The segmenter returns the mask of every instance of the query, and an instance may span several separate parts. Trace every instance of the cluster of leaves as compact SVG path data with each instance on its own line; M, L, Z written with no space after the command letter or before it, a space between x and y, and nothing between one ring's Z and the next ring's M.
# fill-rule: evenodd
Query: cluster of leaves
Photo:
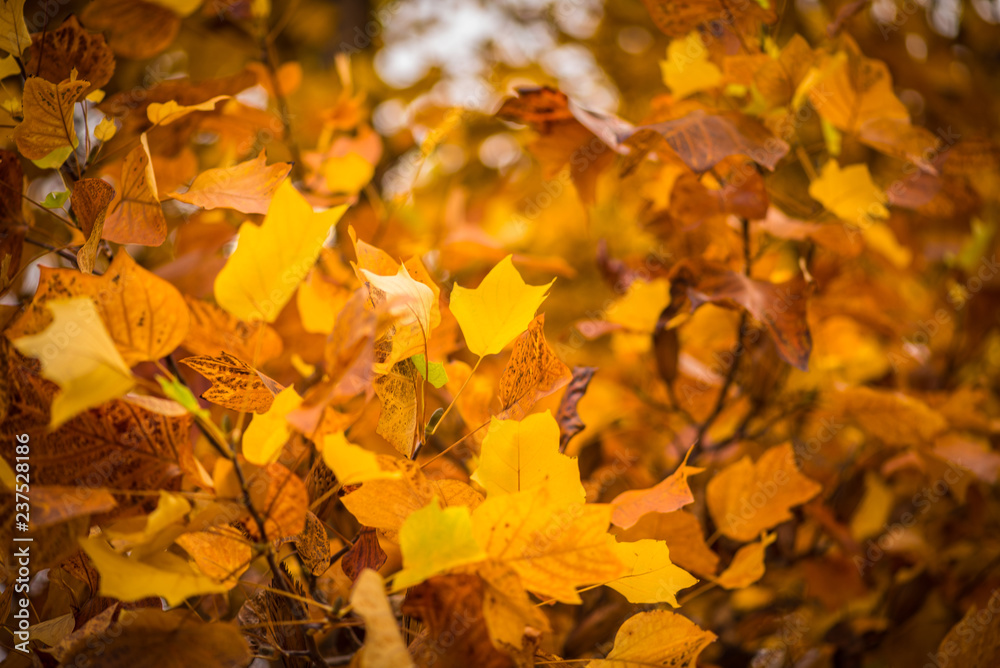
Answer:
M987 138L935 134L914 123L883 62L867 58L841 27L863 3L853 3L823 40L775 39L778 16L770 2L644 0L648 18L669 39L659 93L635 122L585 109L554 87L521 88L490 117L426 104L416 111L418 131L382 137L369 126L368 98L346 57L314 72L278 59L275 36L290 20L259 1L97 0L55 28L31 32L20 0L0 8L0 73L11 86L9 148L0 151L0 240L4 335L0 340L0 475L5 516L14 517L18 434L30 437L31 654L18 653L5 632L8 665L248 666L255 657L282 665L435 666L767 666L917 665L928 652L973 668L1000 662L1000 544L996 543L1000 368L995 218L1000 149ZM172 45L185 21L236 35L264 56L223 77L140 82L114 71L125 62L157 55ZM483 128L523 142L527 152L510 172L450 177L434 156L459 133L470 143ZM384 193L377 185L394 163L384 152L415 163L411 183ZM4 553L0 615L7 620L18 570Z

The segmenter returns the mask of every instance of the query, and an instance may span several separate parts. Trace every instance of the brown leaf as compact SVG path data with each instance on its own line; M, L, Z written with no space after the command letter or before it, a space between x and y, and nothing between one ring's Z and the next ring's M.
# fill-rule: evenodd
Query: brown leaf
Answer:
M556 415L556 419L560 426L560 452L565 453L570 440L586 427L578 414L578 404L585 394L590 382L598 367L591 367L577 366L572 369L572 377L565 392Z
M942 640L938 648L938 652L933 655L932 662L940 666L951 665L967 668L992 668L1000 663L1000 617L994 609L998 595L995 589L988 602L989 608L981 611L975 604L970 606L963 617L948 633Z
M177 668L181 666L203 666L207 668L244 668L253 658L240 630L233 624L222 622L205 622L193 611L179 609L166 611L145 608L134 611L122 611L117 622L101 632L95 628L93 635L77 636L72 645L61 647L62 665L99 665L103 668L129 668L140 665L149 668Z
M32 523L36 528L57 524L77 516L105 513L117 506L114 497L105 490L88 490L73 486L36 486L31 489Z
M90 28L107 32L108 36L108 43L116 55L137 60L149 58L158 54L173 42L180 28L181 18L175 13L163 5L143 0L96 0L85 7L81 15L82 22Z
M85 275L74 270L42 268L36 293L31 303L7 332L8 339L39 333L52 322L52 315L46 305L49 301L80 296L91 296L111 337L126 363L131 366L143 361L160 359L175 350L186 335L189 327L189 314L180 293L171 285L135 263L124 250L120 250L105 274L100 277Z
M788 144L770 133L766 128L751 118L741 114L728 112L709 114L699 108L681 118L637 127L625 134L620 134L618 138L648 144L648 133L657 133L689 168L699 173L707 171L726 158L735 155L745 155L755 162L773 171L779 162L789 151Z
M230 409L243 412L251 411L258 414L266 413L272 405L274 396L284 388L275 381L233 355L224 352L219 356L201 356L185 358L180 362L193 369L212 382L212 387L201 395L205 400Z
M777 16L773 8L765 9L758 4L750 2L731 7L729 0L642 0L654 23L663 33L671 37L683 37L700 25L712 22L731 23L736 19L733 12L740 12L740 18L768 24L777 21Z
M142 134L139 145L129 152L124 161L117 195L105 220L104 238L115 243L159 246L166 240L166 222L160 203L146 136Z
M800 274L791 280L778 284L752 279L742 274L705 263L697 269L693 263L682 261L671 272L671 293L686 289L687 297L694 310L706 302L729 307L737 305L765 325L783 359L799 369L806 370L812 346L806 315L808 286Z
M11 381L11 400L7 418L0 426L0 434L12 442L15 434L28 433L32 444L32 482L41 485L77 485L84 499L94 487L122 490L124 494L116 497L121 512L148 502L149 496L127 497L127 491L132 489L144 491L169 488L182 473L201 481L201 471L194 458L190 431L192 424L189 414L165 415L135 405L124 399L116 399L72 418L55 431L49 431L49 407L57 389L55 385L38 377L24 365L15 364Z
M15 152L10 150L0 150L0 225L5 227L10 224L18 224L23 222L23 212L22 197L24 178L19 155Z
M366 569L378 570L386 563L387 556L380 546L375 528L369 527L363 527L359 533L358 538L341 560L341 567L344 572L352 581L356 580L362 571Z
M308 494L303 483L299 477L279 463L271 463L261 468L243 461L246 478L252 504L265 522L265 530L269 539L299 534L305 527L308 505ZM251 534L260 539L259 530L256 523L246 518L247 527Z
M305 566L314 575L320 575L330 567L330 541L323 523L311 512L306 512L305 528L292 539L295 544L297 553Z
M610 164L615 153L625 151L618 143L618 137L631 131L631 125L619 118L584 110L574 103L563 93L547 87L518 89L518 98L507 99L495 115L505 120L532 125L541 135L531 146L532 151L543 167L544 178L552 180L569 163L571 177L581 199L587 204L595 200L596 180L605 167Z
M95 90L103 88L111 79L115 69L114 55L101 34L91 34L81 27L76 17L71 15L57 30L32 34L32 45L26 50L25 72L30 76L39 76L52 83L58 83L70 78L72 70L77 70L78 78L88 81L90 85L82 92L84 96Z
M49 82L40 77L31 77L25 83L22 101L24 112L24 119L12 133L20 154L31 160L40 160L57 150L78 146L78 141L73 120L75 104L89 86L86 80L65 80L57 84Z
M113 187L102 179L93 178L77 180L72 192L72 208L87 240L77 253L79 268L86 274L92 274L99 243L103 235L104 224L109 207L115 195Z
M501 412L497 415L501 419L522 419L535 403L566 385L572 376L570 370L555 354L547 344L544 334L544 314L540 314L532 322L527 329L515 342L511 356L500 379L498 392L501 403Z
M484 583L477 574L454 574L434 577L408 590L402 609L403 613L423 621L426 629L410 644L410 651L419 667L440 666L444 668L512 668L515 664L509 656L495 648L492 644L483 611ZM448 644L434 641L444 637L445 632L456 640ZM464 628L464 633L458 634L448 630L454 628Z

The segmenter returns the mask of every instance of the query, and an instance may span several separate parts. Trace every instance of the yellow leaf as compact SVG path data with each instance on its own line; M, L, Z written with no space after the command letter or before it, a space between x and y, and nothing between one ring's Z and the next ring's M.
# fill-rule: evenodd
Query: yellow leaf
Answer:
M234 166L226 168L209 169L198 175L185 193L172 192L167 195L171 198L206 209L227 208L250 214L265 214L277 189L287 176L291 168L291 164L281 162L267 165L266 151L262 150L257 157Z
M38 358L41 362L43 376L59 385L61 391L54 399L51 408L50 427L55 428L79 413L125 394L136 384L129 369L111 340L91 299L86 296L72 299L48 301L47 305L52 314L52 323L40 333L14 339L13 344L22 354Z
M762 532L792 518L790 508L808 501L822 490L819 484L800 473L795 462L795 453L790 443L771 447L754 464L748 455L723 469L709 481L706 492L706 499L711 516L721 533L736 540L751 541Z
M765 571L764 559L767 546L776 541L776 533L762 535L761 540L742 547L736 552L730 565L719 576L716 581L718 585L726 589L737 589L747 587L756 582L764 575Z
M66 150L66 155L79 145L73 120L75 104L79 96L90 84L84 80L69 79L58 84L51 83L40 77L31 77L25 83L22 101L24 112L24 121L14 130L13 135L18 149L23 156L31 160L41 160L58 150Z
M24 17L24 10L25 0L4 0L0 5L0 48L13 56L21 58L24 52L31 45L32 39Z
M486 554L474 536L469 508L462 506L442 508L436 499L425 507L410 514L400 529L399 538L403 561L403 569L396 574L392 584L395 590L411 587L429 578L457 567L479 562L486 558Z
M461 328L469 351L480 357L500 352L507 344L529 326L555 279L548 284L540 286L530 286L525 283L513 264L512 256L508 255L495 266L475 289L466 289L456 284L452 292L450 308Z
M841 169L836 160L829 160L824 164L819 177L809 185L809 195L821 203L828 210L841 219L863 229L871 219L884 219L889 217L889 212L883 204L886 198L879 188L874 184L866 164L854 164Z
M489 555L509 566L519 575L526 589L544 597L568 603L580 603L576 587L611 581L626 573L625 567L616 556L606 531L610 518L610 506L597 504L584 504L572 499L559 498L553 491L549 482L533 489L490 497L473 512L473 529L477 539Z
M114 137L118 129L116 124L112 117L109 116L102 119L94 129L94 134L97 139L103 142L107 142Z
M156 508L149 515L127 518L116 523L104 531L105 535L114 541L117 547L132 550L132 557L141 558L147 554L160 551L168 547L183 530L181 522L191 510L191 505L184 497L171 492L161 491Z
M191 105L181 105L172 100L162 103L150 103L147 108L147 116L149 121L155 125L167 125L195 111L212 111L218 102L225 99L229 99L229 95L219 95L199 104Z
M332 226L337 222L346 209L346 205L316 213L289 180L285 180L276 190L263 223L259 226L249 222L241 224L238 246L215 280L214 291L218 304L240 320L273 322L316 260Z
M179 605L192 596L227 592L231 587L225 582L219 582L207 576L188 560L168 552L161 552L141 560L123 555L111 548L103 538L94 536L80 541L82 547L89 557L100 575L100 595L115 598L123 602L130 602L149 597L163 597L171 607Z
M555 496L566 501L582 501L585 496L576 459L559 453L559 426L550 411L532 415L520 421L492 419L488 432L482 444L480 463L472 479L484 487L490 497L534 488L548 483Z
M182 17L187 16L193 13L203 4L204 0L147 0L147 1L171 10L172 11Z
M363 277L374 303L384 311L393 329L391 336L391 351L385 359L379 359L375 369L379 373L383 373L401 360L407 359L415 354L426 352L432 329L440 323L440 312L432 310L437 300L431 288L411 277L405 265L400 265L395 276L381 276L363 268L358 270Z
M679 607L675 595L681 590L696 584L699 580L671 562L667 544L662 541L646 539L634 542L612 542L612 547L619 560L628 568L628 573L606 584L623 595L632 603L668 603L674 607Z
M328 189L335 193L357 193L371 180L374 173L374 165L356 152L352 152L343 156L332 157L324 162L322 172Z
M360 658L360 668L381 668L387 666L410 667L414 665L409 652L401 636L394 612L387 598L382 577L374 570L364 569L355 582L350 598L351 607L365 622L365 643Z
M890 488L884 483L879 475L872 471L867 471L865 475L865 490L861 500L850 522L851 537L860 542L865 539L882 533L895 503L895 496Z
M289 386L277 394L269 410L264 414L255 416L244 433L242 442L243 454L250 463L264 465L275 462L280 454L282 448L293 432L284 418L301 404L302 399L293 387Z
M386 471L381 468L376 454L359 446L348 442L345 435L341 430L325 437L321 446L321 452L324 462L334 473L339 483L343 485L356 484L372 480L387 479L399 479L402 474L399 470Z
M716 87L722 81L722 73L716 65L708 60L708 52L698 32L693 31L684 38L672 40L667 47L667 60L660 63L663 80L677 99L684 98L696 92Z
M639 612L624 622L617 632L613 649L605 659L596 659L589 662L586 668L643 668L649 666L668 666L672 668L690 668L695 665L698 655L717 637L713 633L703 630L682 615L666 611Z
M124 160L118 190L106 219L104 229L104 238L115 243L159 246L165 241L167 229L166 222L161 206L146 135L144 132L140 137L140 144L130 151Z

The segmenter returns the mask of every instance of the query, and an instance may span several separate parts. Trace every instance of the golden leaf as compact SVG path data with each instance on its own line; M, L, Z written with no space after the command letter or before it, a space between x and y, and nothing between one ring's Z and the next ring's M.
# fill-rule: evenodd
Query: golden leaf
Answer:
M73 120L75 104L89 85L87 81L70 78L57 84L49 82L40 77L31 77L25 83L22 103L24 111L24 121L12 132L20 154L31 160L41 160L60 149L65 152L59 164L79 145Z
M801 474L795 463L795 453L790 443L769 448L755 464L746 456L722 470L709 481L706 492L706 500L713 520L722 534L739 541L751 541L762 532L792 518L790 508L808 501L823 489L819 484Z
M522 419L537 401L553 393L567 384L572 376L570 370L553 352L546 342L544 335L544 313L534 319L529 327L516 341L509 361L500 379L498 392L501 403L500 419Z
M233 355L224 352L217 357L209 356L189 357L179 361L197 371L212 382L212 387L201 395L205 400L230 409L243 412L265 413L270 409L275 397L283 388L272 379Z
M230 208L247 214L266 214L277 187L285 180L292 166L288 163L275 163L267 166L266 151L262 150L257 157L232 167L210 169L200 173L185 193L171 192L168 197L207 209Z
M79 296L91 297L116 347L129 367L144 361L157 360L171 353L186 337L189 325L188 311L180 294L173 286L136 264L124 250L120 250L105 274L99 277L83 275L73 270L42 268L34 300L7 333L10 338L37 333L51 322L45 306L53 300Z
M105 221L104 238L115 243L159 246L165 241L167 230L166 221L160 204L156 181L152 166L147 139L144 132L140 138L140 144L127 154L123 163L118 191Z

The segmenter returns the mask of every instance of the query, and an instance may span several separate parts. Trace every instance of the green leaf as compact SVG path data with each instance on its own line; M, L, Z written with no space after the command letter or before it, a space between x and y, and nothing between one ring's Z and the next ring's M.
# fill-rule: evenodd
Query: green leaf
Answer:
M443 364L438 362L431 362L427 364L424 354L416 354L410 358L423 378L429 382L436 388L441 388L447 383L448 379L447 373Z
M70 193L66 190L61 192L53 192L48 194L42 202L42 206L48 209L54 209L63 207L63 206L69 198Z
M75 150L75 146L65 146L54 150L46 156L38 160L31 160L35 165L42 169L58 169L68 158L71 153Z

